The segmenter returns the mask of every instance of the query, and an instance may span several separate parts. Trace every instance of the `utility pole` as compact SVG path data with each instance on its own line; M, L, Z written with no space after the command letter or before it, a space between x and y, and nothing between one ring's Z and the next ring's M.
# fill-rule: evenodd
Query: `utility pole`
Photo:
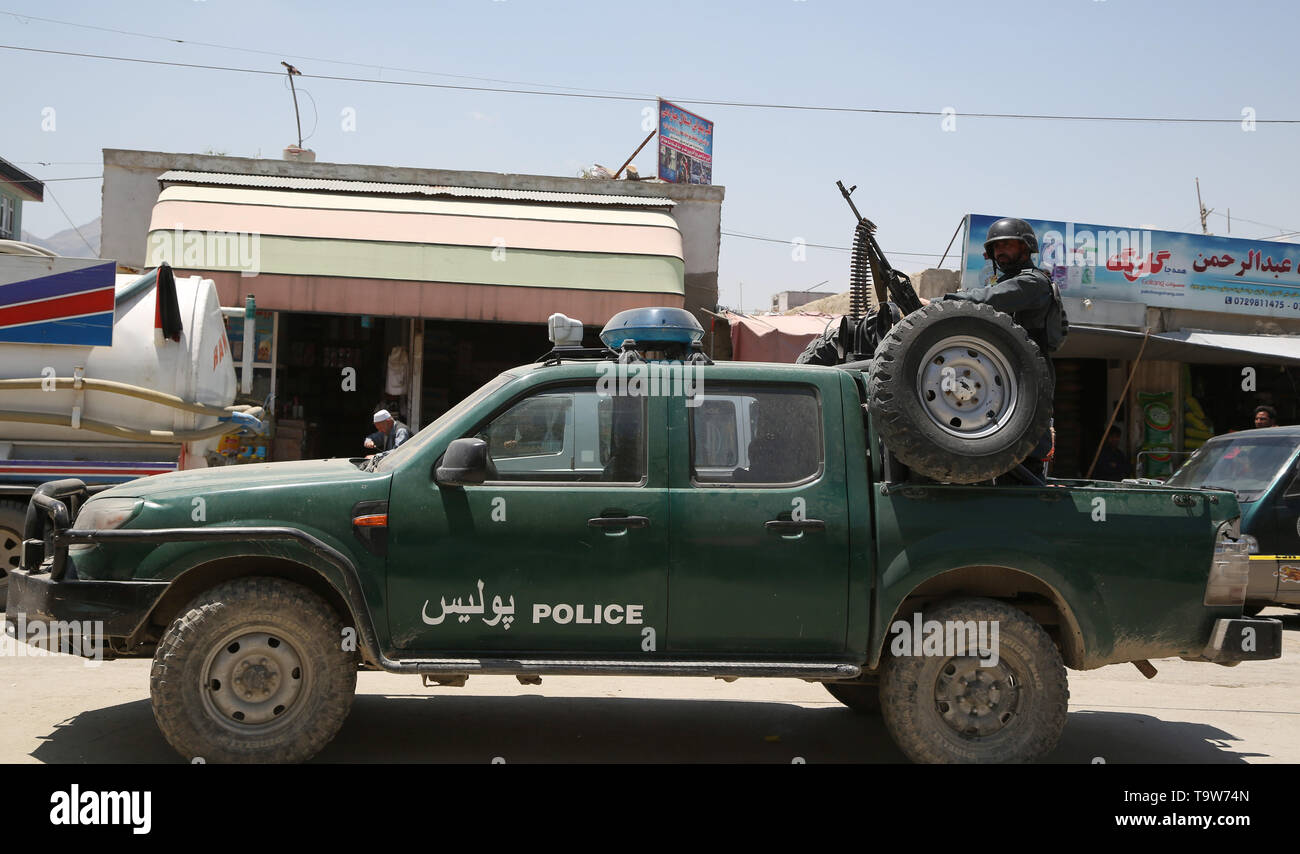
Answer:
M281 60L281 64L286 68L291 88L295 110L295 119L297 124L298 136L298 148L302 148L303 144L298 103L296 97L296 90L294 86L293 79L295 75L301 75L301 72L293 66Z
M1206 209L1202 202L1199 184L1199 178L1196 178L1196 183L1198 203L1198 210L1203 234L1208 235L1210 234L1207 229L1207 216L1213 209Z

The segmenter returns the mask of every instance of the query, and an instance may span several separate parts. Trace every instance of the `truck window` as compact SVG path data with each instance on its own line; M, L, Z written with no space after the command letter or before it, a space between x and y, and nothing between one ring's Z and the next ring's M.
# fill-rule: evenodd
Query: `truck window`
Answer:
M487 431L490 456L497 461L522 457L556 457L564 452L566 428L572 417L573 394L561 394L540 395L520 402L493 422Z
M736 401L705 397L693 413L693 432L695 444L694 465L698 468L712 469L722 467L735 468L740 465L738 450Z
M598 394L594 388L548 389L523 399L479 428L475 434L489 443L489 481L639 483L646 472L645 431L645 399Z
M810 480L821 472L823 460L821 410L815 390L808 386L757 386L713 384L698 406L688 408L691 424L693 481L703 484L784 485Z

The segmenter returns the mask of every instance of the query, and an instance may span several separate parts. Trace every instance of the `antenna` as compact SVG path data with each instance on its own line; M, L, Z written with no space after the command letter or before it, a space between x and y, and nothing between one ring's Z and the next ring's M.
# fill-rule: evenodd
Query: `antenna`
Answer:
M295 111L295 117L298 134L298 148L303 148L303 142L301 132L301 126L298 103L296 97L296 90L294 87L293 79L294 75L301 76L301 72L293 66L281 60L281 64L286 68L291 88Z

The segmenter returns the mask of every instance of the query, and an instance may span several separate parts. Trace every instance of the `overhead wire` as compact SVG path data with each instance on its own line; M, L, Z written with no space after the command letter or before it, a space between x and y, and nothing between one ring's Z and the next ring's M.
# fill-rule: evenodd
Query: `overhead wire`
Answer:
M98 254L98 250L90 243L73 221L51 190L47 188L45 192L55 204L73 229L92 253Z
M564 92L479 86L302 73L304 78L375 85L395 86L536 96L616 101L645 101L645 96ZM770 103L677 96L669 99L677 103L756 109L930 117L947 115L941 110L911 110L821 105ZM958 114L964 118L1093 122L1211 124L1239 123L1239 118L1124 116L967 112ZM188 63L0 44L0 49L44 54L173 67L278 76L282 72L276 71L199 63ZM1256 119L1257 124L1300 124L1300 119Z
M788 246L793 245L792 240L768 237L723 230L722 235L766 242L779 243ZM847 247L805 242L797 245L815 248L820 248L838 251L852 251L851 247ZM889 255L898 255L928 257L941 257L940 253L929 253L898 251L890 251Z
M537 83L450 73L372 63L355 62L333 58L318 57L208 42L159 35L22 14L6 10L0 10L0 14L6 14L22 20L30 20L161 41L178 44L191 45L276 57L282 59L286 57L302 60L361 68L372 68L382 72L388 70L422 75L508 84L538 86L582 92L611 92L615 94L638 95L653 99L653 94L616 90L603 90L586 87L574 87L557 84Z

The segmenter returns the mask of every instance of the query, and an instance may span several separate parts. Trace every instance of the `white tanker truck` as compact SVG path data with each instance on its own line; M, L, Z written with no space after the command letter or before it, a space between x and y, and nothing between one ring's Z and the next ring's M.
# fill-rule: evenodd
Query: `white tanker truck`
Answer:
M223 435L239 430L263 431L261 407L235 406L236 376L223 316L245 317L246 341L254 339L249 328L254 308L222 309L213 280L196 277L176 279L167 266L139 275L116 275L113 261L59 258L28 244L0 240L0 571L17 565L29 497L38 485L53 480L78 477L93 489L161 472L204 467L223 459L215 453ZM0 609L4 604L7 582L0 578ZM245 361L251 360L251 348L245 348Z

